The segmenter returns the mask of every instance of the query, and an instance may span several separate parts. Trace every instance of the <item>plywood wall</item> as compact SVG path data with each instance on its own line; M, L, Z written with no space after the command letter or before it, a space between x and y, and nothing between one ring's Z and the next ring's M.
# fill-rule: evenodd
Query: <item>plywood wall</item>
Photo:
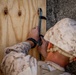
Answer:
M38 25L38 12L37 14L38 8L42 8L43 12L43 15L46 16L46 0L0 0L0 63L2 59L4 54L4 48L5 48L9 46L11 46L15 44L26 40L27 38L28 32L34 27ZM38 59L39 59L39 55L37 51L36 52L36 48L30 51L31 56L32 55ZM44 34L46 30L46 22L47 21L43 20L42 27L42 33Z
M26 40L28 32L34 27L38 25L38 14L37 12L38 8L42 8L43 12L43 15L46 16L46 0L0 0L0 63L3 57L4 48L8 46L14 45L15 44ZM47 21L43 20L42 27L42 31L43 31L42 33L44 34L46 30L46 22ZM30 54L36 57L37 58L39 58L39 56L37 52L36 53L36 49L33 50L32 51L31 49Z

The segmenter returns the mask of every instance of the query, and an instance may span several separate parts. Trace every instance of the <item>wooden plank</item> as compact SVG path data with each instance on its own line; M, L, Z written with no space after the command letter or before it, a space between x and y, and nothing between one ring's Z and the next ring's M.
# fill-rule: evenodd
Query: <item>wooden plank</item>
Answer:
M46 0L0 0L0 63L4 55L3 52L4 54L4 48L8 47L6 46L11 46L18 43L26 40L27 38L28 32L34 27L38 25L38 8L42 8L43 12L43 15L46 16ZM36 48L32 50L31 49L30 54L37 58L39 58L39 54L38 53L36 50ZM46 21L43 20L42 27L42 33L43 35L46 31Z

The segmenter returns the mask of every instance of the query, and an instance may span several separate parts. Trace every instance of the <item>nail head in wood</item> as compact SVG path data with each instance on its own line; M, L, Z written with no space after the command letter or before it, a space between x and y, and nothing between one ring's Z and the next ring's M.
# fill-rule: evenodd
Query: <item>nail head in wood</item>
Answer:
M19 16L21 16L22 15L21 10L19 10L18 15Z
M4 15L7 15L8 13L8 8L6 6L4 9Z

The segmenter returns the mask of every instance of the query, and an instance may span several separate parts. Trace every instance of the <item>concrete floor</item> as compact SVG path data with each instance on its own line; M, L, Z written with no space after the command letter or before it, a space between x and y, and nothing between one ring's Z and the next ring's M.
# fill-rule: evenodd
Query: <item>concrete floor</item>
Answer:
M75 20L76 20L76 0L47 0L47 30L51 27L58 21L63 18L68 18L66 17L71 18Z

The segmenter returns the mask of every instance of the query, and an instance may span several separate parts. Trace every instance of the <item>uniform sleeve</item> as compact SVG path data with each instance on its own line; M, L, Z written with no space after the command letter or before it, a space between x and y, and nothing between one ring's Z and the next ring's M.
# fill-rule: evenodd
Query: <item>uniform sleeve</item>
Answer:
M1 69L4 75L36 75L37 71L37 60L33 57L29 55L27 55L29 50L31 47L29 43L25 42L21 43L20 43L16 45L9 47L5 49L6 51L5 52L6 54L2 61L1 65Z
M9 54L11 52L23 53L27 55L29 50L31 49L31 47L30 43L26 42L22 42L22 43L17 44L13 46L5 48L5 54Z
M70 73L66 72L65 72L62 74L59 75L72 75Z

